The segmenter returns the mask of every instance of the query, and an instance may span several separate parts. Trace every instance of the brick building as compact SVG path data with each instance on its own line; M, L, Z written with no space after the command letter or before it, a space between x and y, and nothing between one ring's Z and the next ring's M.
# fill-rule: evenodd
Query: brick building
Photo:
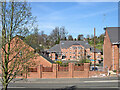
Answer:
M48 50L49 54L50 53L49 55L52 60L60 60L58 59L67 60L79 60L87 58L89 55L90 59L94 59L94 48L89 45L87 41L60 41L60 44L57 44ZM96 57L97 61L99 59L101 59L101 51L97 49L96 48L95 54L96 52Z
M92 76L92 75L101 73L103 72L97 72L89 71L90 63L88 63L80 64L79 66L72 63L69 63L68 66L61 66L57 64L53 63L55 62L51 60L47 57L36 52L34 54L38 57L32 58L31 59L31 60L36 62L36 65L32 67L28 67L28 72L26 73L28 73L27 77L24 77L26 76L20 74L19 76L19 74L15 77L17 78L87 78ZM24 41L21 37L17 36L15 36L11 41L11 47L13 47L17 48L17 45L21 45L20 48L25 47L26 47L31 50L34 51L36 50L30 46L25 42ZM20 51L20 56L23 51L24 53L25 48L22 52L22 48ZM14 51L11 55L11 57L15 55L13 55L14 53ZM77 46L76 44L72 45L76 47ZM85 47L80 46L83 48Z
M120 32L120 29L119 31L120 27L108 27L106 28L105 29L105 35L104 40L103 51L103 55L104 61L103 59L104 63L103 61L104 70L108 69L109 67L109 70L118 70L120 67L120 58L119 60L120 52L120 34L119 36Z
M9 60L12 60L14 63L14 60L21 58L24 58L26 60L27 55L29 57L30 57L31 54L31 58L29 58L30 63L31 62L33 61L34 64L35 62L35 67L40 66L38 65L43 65L45 67L51 67L54 62L55 61L53 61L47 57L39 53L35 52L35 49L28 45L21 36L17 36L13 37L10 44L11 48L10 47L10 52L13 52L11 53L10 54ZM4 59L4 52L2 55L2 59ZM7 46L9 44L6 44L6 48ZM11 61L10 65L12 63Z

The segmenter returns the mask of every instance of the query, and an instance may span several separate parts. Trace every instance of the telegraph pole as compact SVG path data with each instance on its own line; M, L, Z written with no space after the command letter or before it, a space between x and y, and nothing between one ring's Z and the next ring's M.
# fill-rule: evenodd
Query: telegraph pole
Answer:
M95 70L96 59L96 55L95 50L96 52L95 45L95 27L94 29L94 72Z

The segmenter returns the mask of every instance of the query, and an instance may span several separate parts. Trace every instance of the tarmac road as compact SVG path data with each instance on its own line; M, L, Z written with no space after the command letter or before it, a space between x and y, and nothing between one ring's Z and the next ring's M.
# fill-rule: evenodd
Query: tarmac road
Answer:
M118 81L119 81L118 79L120 78L114 77L109 77L105 78L73 78L57 79L28 79L27 81L23 80L19 80L15 79L18 80L14 82L16 83L12 82L9 85L10 90L13 90L13 88L17 88L17 90L21 89L19 90L27 89L32 90L34 88L36 90L37 90L38 87L39 89L40 90L40 88L43 89L49 89L47 90L52 89L58 90L61 89L59 90L63 89L62 90L66 89L64 90L69 89L67 90L71 89L69 90L73 89L72 90L81 88L84 89L89 88L91 90L91 89L95 89L99 90L97 88L101 89L102 90L103 88L107 88L105 89L110 88L107 90L111 90L115 89L118 90L119 85Z

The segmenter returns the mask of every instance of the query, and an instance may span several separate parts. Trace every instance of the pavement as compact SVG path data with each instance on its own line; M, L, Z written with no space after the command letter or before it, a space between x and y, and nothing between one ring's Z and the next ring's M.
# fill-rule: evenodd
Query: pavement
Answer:
M116 90L114 89L118 90L119 86L119 82L120 82L118 77L103 77L105 78L101 77L103 78L66 78L50 79L28 79L26 80L16 79L15 82L13 80L9 85L9 89L12 90L17 88L17 90L19 89L21 90L26 89L30 90L35 89L35 90L40 89L38 90L46 89L51 90L49 89L54 90L52 89L59 90L65 90L67 89L70 90L68 89L72 90L81 89L79 88L87 90L86 89L86 88L91 90L92 88L92 90L95 89L100 90L110 88L107 90L114 90L112 89Z

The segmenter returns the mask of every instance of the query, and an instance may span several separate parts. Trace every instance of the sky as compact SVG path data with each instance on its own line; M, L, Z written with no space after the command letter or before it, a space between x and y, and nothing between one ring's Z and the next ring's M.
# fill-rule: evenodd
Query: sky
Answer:
M78 34L82 34L85 36L89 34L90 35L94 34L94 26L96 29L96 35L98 36L103 33L104 33L104 29L103 28L107 26L108 27L117 27L118 25L118 3L116 2L30 2L32 8L32 12L33 16L37 16L37 22L39 30L41 31L43 30L45 34L47 34L49 35L53 29L57 26L60 27L64 26L69 35L71 35L75 38L77 38Z

